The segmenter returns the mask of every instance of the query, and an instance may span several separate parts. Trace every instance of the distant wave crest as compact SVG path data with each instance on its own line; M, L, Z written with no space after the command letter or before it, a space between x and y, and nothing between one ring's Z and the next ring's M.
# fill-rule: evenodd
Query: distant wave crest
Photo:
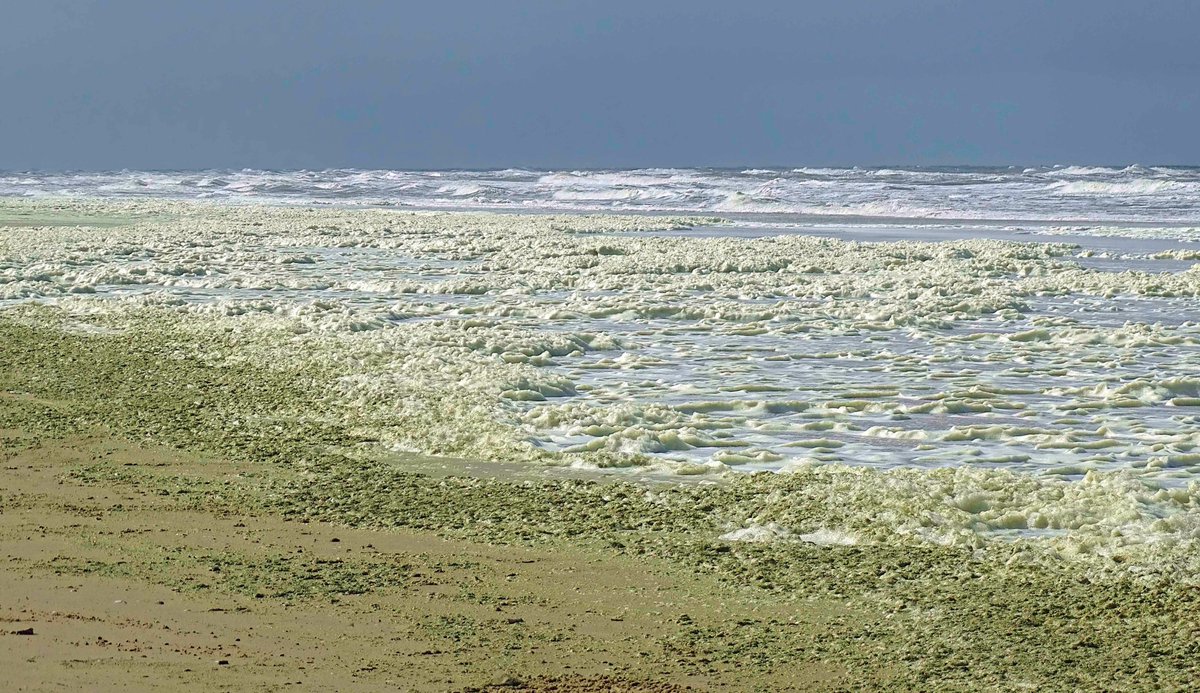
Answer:
M713 213L759 217L769 215L1106 222L1200 223L1200 168L1127 166L1123 167L1062 165L1019 167L814 167L711 169L652 168L621 170L537 170L531 169L418 171L345 169L282 171L255 170L60 172L0 172L0 196L208 199L282 204L379 205L425 208L516 208L532 210Z

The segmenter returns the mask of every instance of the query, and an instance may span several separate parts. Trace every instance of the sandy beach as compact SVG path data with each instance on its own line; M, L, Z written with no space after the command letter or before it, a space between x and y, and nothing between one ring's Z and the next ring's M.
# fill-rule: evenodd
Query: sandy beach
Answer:
M99 431L57 438L6 429L2 541L6 562L2 573L5 686L10 690L96 689L177 690L205 687L221 690L456 690L494 687L536 690L682 690L686 685L737 684L736 662L711 660L698 651L690 628L720 629L726 621L800 629L844 622L853 613L837 602L779 605L755 595L728 589L710 576L692 575L657 560L637 560L582 547L499 545L408 529L372 531L318 522L288 522L277 515L184 497L239 475L241 466L172 450L132 445ZM771 688L832 680L842 667L813 661L795 661L758 678ZM75 475L84 466L103 476L111 470L158 479L158 484L114 483ZM48 403L5 396L4 419L45 412Z
M0 275L0 691L725 692L1169 692L1200 691L1200 97L1182 85L1200 83L1200 2L635 2L40 2L5 4L0 66Z
M1188 465L1186 446L1132 424L1125 439L1116 430L1136 394L1073 390L1071 411L1039 410L1038 392L957 388L945 372L900 353L894 382L911 373L948 384L941 397L912 400L881 381L779 402L747 385L702 407L695 392L661 405L615 403L637 335L607 342L602 320L657 320L679 304L721 339L772 337L793 310L806 330L837 338L933 334L930 354L987 347L1048 377L1089 377L1108 366L1050 361L1089 328L1068 322L1022 323L1036 293L1181 295L1194 289L1194 274L1109 273L1079 265L1062 245L980 240L948 247L914 243L850 246L834 239L659 239L654 234L717 222L679 217L460 215L166 203L4 201L0 254L7 278L0 322L1 541L6 559L0 575L0 672L13 691L97 686L153 690L684 690L1184 690L1200 675L1194 528L1196 485L1166 483ZM854 465L854 446L915 439L914 429L945 442L1002 440L1007 457L974 453L975 465ZM1136 478L1095 460L1103 444L1049 426L1086 429L1099 401L1114 419L1112 438L1150 460ZM1097 327L1117 336L1116 349L1186 349L1191 327ZM337 253L358 247L407 258L378 276L334 280ZM821 307L758 298L830 289L842 280L866 290ZM983 317L1007 324L1007 337L943 337L953 322ZM1037 449L1080 455L1078 469L1035 474ZM1190 412L1186 383L1141 401ZM590 271L595 295L561 294L563 282ZM919 275L929 292L891 295L897 277ZM574 401L586 395L623 417L606 419ZM938 293L939 279L978 288L955 298ZM645 322L639 327L673 339L681 326ZM589 305L599 316L587 331L570 324ZM809 457L793 464L762 451L798 449ZM721 430L747 436L753 444L730 448ZM714 298L701 303L687 293L701 283ZM856 422L886 416L892 429Z

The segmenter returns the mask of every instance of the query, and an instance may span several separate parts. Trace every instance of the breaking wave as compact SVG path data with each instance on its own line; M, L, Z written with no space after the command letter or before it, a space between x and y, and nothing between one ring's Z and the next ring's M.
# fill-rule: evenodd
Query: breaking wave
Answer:
M545 211L590 211L719 213L751 216L846 216L927 219L1199 223L1200 219L1200 168L1135 166L1119 167L1094 166L867 168L816 167L723 169L537 170L530 169L418 171L341 169L315 171L221 170L196 171L0 172L0 196L192 199L287 204L432 208L467 207Z

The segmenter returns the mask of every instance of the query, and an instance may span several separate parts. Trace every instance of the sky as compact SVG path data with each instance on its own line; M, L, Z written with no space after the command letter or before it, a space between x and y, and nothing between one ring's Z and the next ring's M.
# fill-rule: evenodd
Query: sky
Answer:
M1192 0L813 1L615 0L342 0L208 0L204 2L7 0L0 34L0 170L250 168L441 168L936 164L1200 164L1200 3Z

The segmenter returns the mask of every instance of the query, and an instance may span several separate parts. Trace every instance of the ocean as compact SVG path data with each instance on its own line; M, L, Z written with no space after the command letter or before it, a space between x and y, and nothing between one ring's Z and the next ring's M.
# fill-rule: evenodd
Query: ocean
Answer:
M346 417L390 453L507 461L663 480L716 480L749 472L835 474L839 492L861 504L862 524L884 512L893 531L947 544L1001 536L1072 536L1071 542L1158 551L1197 538L1200 525L1200 168L1050 166L1046 167L873 169L652 169L613 171L260 171L8 173L0 177L4 205L60 213L95 208L141 220L127 228L35 229L9 236L0 263L0 306L53 305L91 329L111 330L146 320L187 320L188 329L291 335L285 349L266 337L245 346L245 358L314 360L339 374L327 417ZM834 526L839 543L861 536Z
M500 210L594 212L659 212L744 215L791 220L827 217L868 219L1012 221L1200 225L1200 167L1131 167L1055 166L876 168L685 169L575 170L407 171L340 169L313 171L219 170L194 171L0 172L0 196L199 199L316 205L343 204L429 208L468 208Z

